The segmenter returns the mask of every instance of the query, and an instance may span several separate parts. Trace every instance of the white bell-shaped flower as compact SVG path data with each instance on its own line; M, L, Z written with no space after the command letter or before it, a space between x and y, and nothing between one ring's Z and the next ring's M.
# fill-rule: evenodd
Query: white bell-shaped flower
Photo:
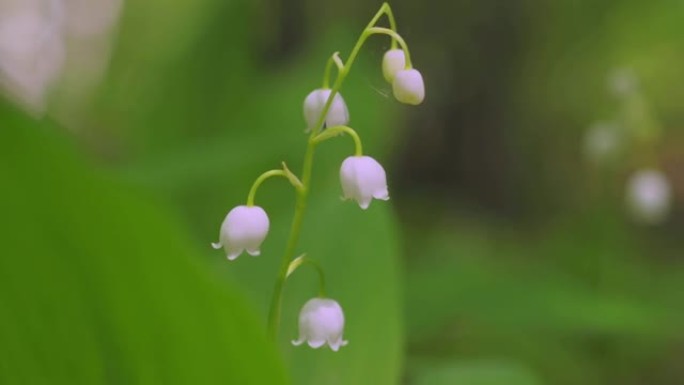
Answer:
M644 169L633 174L629 180L627 186L627 203L635 219L646 224L657 224L663 221L666 217L670 209L672 192L670 183L667 178L661 171L653 169Z
M382 66L383 75L387 82L392 83L397 72L405 69L406 63L404 51L401 49L392 49L387 51L384 55L383 59Z
M345 320L343 312L340 306L336 301L326 298L315 298L308 301L303 307L299 316L299 338L292 341L293 345L298 346L306 341L311 348L319 348L327 343L333 351L338 351L340 347L347 345L348 341L343 340L343 332Z
M395 73L393 83L393 94L398 101L405 104L417 105L421 104L425 96L425 91L424 82L421 73L415 69L403 69Z
M261 207L255 206L243 206L234 207L227 215L221 226L220 235L220 241L211 245L216 249L223 247L229 260L235 260L245 249L251 256L258 256L260 253L260 247L268 232L269 228L269 219L266 213Z
M312 130L318 121L331 92L331 89L315 89L305 98L303 110L305 119L307 124L307 131ZM349 113L345 101L338 91L334 97L331 105L329 109L324 122L327 127L342 125L347 125L349 122Z
M372 199L388 200L389 198L385 169L374 159L368 156L350 156L343 161L340 171L340 179L343 191L343 199L355 199L362 209L367 209Z

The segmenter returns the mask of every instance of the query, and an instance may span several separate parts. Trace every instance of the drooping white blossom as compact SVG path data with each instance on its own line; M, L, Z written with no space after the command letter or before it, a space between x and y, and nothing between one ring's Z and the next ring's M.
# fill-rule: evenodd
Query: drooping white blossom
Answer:
M416 105L421 104L425 96L425 88L423 79L421 73L415 69L405 69L396 72L393 81L393 94L398 101L405 104Z
M268 232L270 223L266 213L260 206L243 206L234 207L227 215L221 226L220 235L220 241L211 245L216 249L223 247L229 260L234 260L244 251L253 256L258 256L260 253L260 247Z
M326 298L313 298L306 303L300 312L299 319L299 338L292 341L293 345L298 346L306 342L313 348L318 348L327 344L334 351L338 351L340 347L347 345L348 341L343 340L343 333L345 320L342 309L336 301Z
M630 178L627 184L626 198L628 207L635 219L645 224L658 224L665 220L670 209L672 196L671 186L667 178L661 171L654 169L643 169L634 173Z
M386 52L383 57L382 68L384 78L387 82L392 83L397 72L405 69L406 63L404 51L401 49L391 49Z
M309 93L305 99L303 107L304 117L307 124L307 131L313 129L320 117L326 103L331 93L331 89L317 89ZM334 97L323 124L327 127L349 124L349 113L345 101L338 91Z
M340 179L343 191L343 199L355 199L362 209L367 209L372 199L388 200L389 198L385 169L374 159L368 156L350 156L343 161L340 170Z

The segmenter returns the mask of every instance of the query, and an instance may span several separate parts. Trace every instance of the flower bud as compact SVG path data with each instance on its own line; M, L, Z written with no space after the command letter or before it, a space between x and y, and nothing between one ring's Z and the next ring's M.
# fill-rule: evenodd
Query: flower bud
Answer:
M343 161L340 171L340 179L343 191L343 199L355 199L362 209L367 209L372 199L389 200L385 169L374 159L368 156L350 156Z
M400 102L406 104L417 105L421 104L424 99L425 93L425 89L422 76L418 70L414 69L410 69L406 70L396 71L393 82L393 92L396 99Z
M339 304L335 300L324 298L315 298L308 301L303 307L299 316L299 338L292 341L293 345L298 346L306 341L311 348L319 348L327 343L333 351L338 351L340 347L347 345L348 341L343 340L344 318L343 312Z
M308 131L314 128L320 117L331 91L330 89L317 89L309 93L305 100L303 109ZM345 102L340 93L337 91L329 109L324 123L326 127L330 127L340 125L347 125L349 121L349 113Z
M212 246L216 249L224 247L228 260L235 260L245 249L251 256L258 256L260 253L260 247L268 232L269 228L269 220L265 211L260 206L243 206L234 207L227 215L221 227L219 243L213 243Z
M406 64L404 51L401 49L392 49L387 51L384 55L382 65L383 75L387 82L392 83L397 72L405 69Z
M663 221L666 217L669 211L671 202L671 186L666 177L662 172L652 169L645 169L639 171L632 175L627 184L627 204L635 219L646 224L657 224Z

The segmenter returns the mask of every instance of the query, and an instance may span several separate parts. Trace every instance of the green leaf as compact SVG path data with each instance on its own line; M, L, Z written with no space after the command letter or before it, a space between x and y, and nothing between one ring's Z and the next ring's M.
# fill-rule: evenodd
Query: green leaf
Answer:
M273 349L265 340L262 322L256 318L238 291L210 271L188 239L187 231L151 197L117 181L90 165L57 133L58 127L33 122L0 103L0 176L2 180L0 207L5 225L0 237L1 252L0 265L0 383L58 383L81 384L128 383L195 383L284 384L284 374Z
M412 383L416 385L539 385L541 383L529 369L513 362L501 361L495 361L459 361L442 364L435 364L425 365L419 368L414 375L414 380Z

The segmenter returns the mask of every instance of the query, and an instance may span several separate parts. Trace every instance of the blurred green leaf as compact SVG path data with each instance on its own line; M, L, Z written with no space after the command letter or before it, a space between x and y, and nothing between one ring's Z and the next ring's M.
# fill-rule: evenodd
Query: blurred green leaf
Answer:
M424 365L417 369L412 383L416 385L532 385L537 385L542 384L537 377L528 369L516 363L504 361L458 361L449 363Z
M148 196L116 181L86 163L50 124L38 124L0 103L3 126L0 130L0 174L3 183L0 207L5 225L0 237L3 252L0 261L0 383L58 383L81 384L116 383L196 383L278 384L285 382L282 369L271 346L265 340L262 322L255 317L238 291L210 272L188 241L187 231Z

